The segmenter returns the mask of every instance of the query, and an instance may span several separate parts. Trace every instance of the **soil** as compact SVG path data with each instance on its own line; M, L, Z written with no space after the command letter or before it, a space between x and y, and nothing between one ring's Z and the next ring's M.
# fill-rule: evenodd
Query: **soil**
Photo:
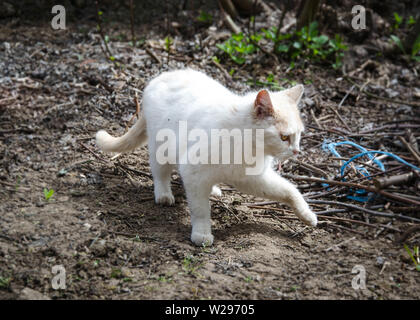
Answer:
M250 67L238 69L232 80L211 61L216 48L196 49L196 41L176 36L169 62L163 41L165 34L151 29L148 38L154 51L163 62L160 66L143 48L135 48L115 38L110 45L117 60L126 65L124 70L107 60L101 49L101 40L94 23L81 23L61 31L52 31L49 25L30 26L14 25L13 21L0 27L0 162L0 299L24 299L23 290L31 288L45 298L60 299L420 299L419 273L398 238L415 222L373 216L347 209L335 216L369 223L375 226L320 219L319 227L311 228L294 219L286 206L274 203L265 208L252 208L247 204L268 201L240 193L225 184L221 198L211 197L214 243L212 247L196 247L190 241L189 213L181 180L174 171L173 189L176 197L176 206L165 207L154 204L152 181L149 168L147 146L113 159L96 148L93 138L97 130L105 128L114 135L123 134L136 109L135 94L141 103L142 90L149 79L163 71L187 66L202 70L237 92L249 90ZM253 68L262 75L275 74L293 81L307 83L302 111L307 129L302 141L303 152L298 158L301 162L314 163L333 176L338 174L339 162L320 149L324 138L337 141L343 134L330 128L344 125L328 105L339 103L352 86L333 71L317 66L283 75L288 67L287 61L279 66L256 60ZM387 103L368 97L355 89L349 94L339 113L355 133L398 121L411 125L418 138L416 107ZM420 88L418 76L419 67L405 66L405 62L384 60L378 65L374 63L358 77L371 76L376 86L396 91L400 100L413 101L413 88ZM384 144L397 154L411 155L403 147L391 143L395 138L360 136L353 140L375 149ZM54 290L52 267L62 265L65 269L65 289ZM322 186L298 182L305 196L327 190ZM352 281L360 272L357 266L365 268L366 288L353 288ZM291 162L283 166L283 173L309 173ZM130 34L126 26L113 25L111 33L117 38L119 33ZM390 213L389 200L379 199L374 204L388 204L382 211ZM314 211L333 209L337 207L313 204ZM405 242L411 247L419 243L418 234ZM327 199L362 205L343 197ZM321 127L332 130L319 130L312 117L319 119ZM55 191L48 201L43 189ZM413 217L419 217L417 212L397 212ZM204 36L209 28L203 27L196 32ZM360 59L368 59L363 49ZM398 84L388 85L395 78ZM406 191L417 186L409 184ZM381 224L391 228L379 228Z

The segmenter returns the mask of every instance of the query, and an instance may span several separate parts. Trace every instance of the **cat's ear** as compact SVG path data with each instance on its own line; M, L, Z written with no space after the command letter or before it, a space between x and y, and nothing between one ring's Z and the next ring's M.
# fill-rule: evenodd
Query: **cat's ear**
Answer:
M262 90L258 93L254 103L254 113L256 118L259 119L263 119L274 114L274 110L269 93L265 90Z
M304 86L300 84L288 89L287 89L283 92L288 96L297 104L298 104L304 92Z

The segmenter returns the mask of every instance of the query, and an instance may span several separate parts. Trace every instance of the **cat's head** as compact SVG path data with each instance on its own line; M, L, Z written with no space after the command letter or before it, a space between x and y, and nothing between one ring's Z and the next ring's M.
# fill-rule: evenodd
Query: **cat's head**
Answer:
M256 123L264 128L264 147L265 153L278 158L281 162L294 155L300 153L300 142L301 134L304 128L298 108L298 104L303 94L304 90L303 85L297 85L292 88L276 92L269 92L266 90L262 90L257 93L254 104L253 116Z

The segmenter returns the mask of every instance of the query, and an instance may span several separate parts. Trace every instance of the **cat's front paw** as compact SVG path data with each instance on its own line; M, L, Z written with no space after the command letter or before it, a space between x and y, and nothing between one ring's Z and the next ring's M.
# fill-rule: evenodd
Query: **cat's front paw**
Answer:
M308 208L309 209L304 210L299 216L302 221L306 224L310 226L316 226L318 221L316 214L315 214Z
M195 245L199 246L203 246L203 245L207 246L211 246L213 244L214 238L212 234L210 233L206 234L202 233L194 232L191 235L191 240Z
M174 205L175 201L175 199L172 193L164 193L157 195L155 198L155 202L158 204L171 206Z

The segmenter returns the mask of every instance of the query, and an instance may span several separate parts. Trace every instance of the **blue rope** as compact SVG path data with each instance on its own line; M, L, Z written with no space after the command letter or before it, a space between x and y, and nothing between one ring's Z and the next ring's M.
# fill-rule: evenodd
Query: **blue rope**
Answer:
M370 156L372 153L377 154L384 154L391 157L400 162L410 167L415 170L420 171L420 168L411 164L397 156L389 152L381 151L373 150L375 151L365 151L356 155L351 158L346 162L345 162L341 168L341 175L342 177L344 175L344 171L348 164L355 160L356 159L365 155L366 155ZM384 169L381 170L384 171ZM371 158L372 160L372 155ZM383 167L382 163L381 164Z
M336 143L332 142L324 141L322 148L325 151L330 151L333 155L337 157L341 157L341 155L336 151L335 147L342 145L350 145L362 151L362 152L354 156L344 163L340 170L341 176L343 178L346 167L353 161L363 156L367 156L376 163L381 170L385 172L385 167L382 162L375 158L374 154L384 154L391 157L400 162L412 168L412 169L420 171L420 168L413 165L404 160L397 156L389 152L375 150L373 151L368 151L361 146L353 142L349 141L345 141ZM365 202L369 200L371 196L354 196L348 195L347 198L361 202ZM371 179L370 174L366 168L360 166L356 166L356 169L369 179ZM356 194L362 195L367 192L363 189L355 190ZM323 186L328 187L328 184L324 183Z
M337 157L341 157L341 156L335 149L336 146L345 145L350 145L366 153L371 160L373 159L373 163L374 161L382 171L385 171L385 168L381 161L380 161L373 156L363 147L353 142L349 141L342 141L344 142L332 143L334 142L328 143L324 142L323 146L322 147L324 150L328 149L331 153ZM368 171L365 168L359 167L361 172L365 175L369 175Z

